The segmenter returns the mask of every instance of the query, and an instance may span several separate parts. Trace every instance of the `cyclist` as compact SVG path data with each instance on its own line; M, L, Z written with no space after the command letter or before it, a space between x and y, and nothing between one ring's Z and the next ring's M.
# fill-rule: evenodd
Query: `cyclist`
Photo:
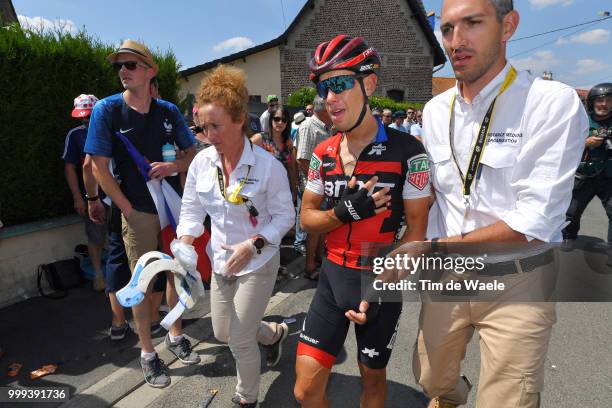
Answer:
M362 38L340 35L318 46L310 63L310 79L316 84L318 94L326 101L326 108L338 133L319 144L314 150L309 167L307 184L302 203L301 223L306 232L325 233L327 254L322 266L319 283L303 326L297 350L295 396L304 408L329 406L325 391L331 368L344 343L351 321L356 322L355 331L358 348L358 361L363 383L361 406L383 407L386 395L386 366L391 354L402 306L400 302L368 303L362 301L361 285L373 279L372 264L380 249L393 243L404 219L408 227L401 241L423 240L426 229L430 192L428 160L423 147L416 139L406 138L404 133L386 127L370 113L368 98L376 88L380 60L376 50L368 46ZM324 199L331 210L319 210Z

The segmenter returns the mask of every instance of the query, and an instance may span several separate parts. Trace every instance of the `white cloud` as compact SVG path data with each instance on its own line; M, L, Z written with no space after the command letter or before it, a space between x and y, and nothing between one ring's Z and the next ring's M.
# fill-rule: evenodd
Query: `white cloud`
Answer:
M575 35L568 38L561 38L557 41L557 45L561 45L573 43L594 44L599 44L608 42L610 38L610 31L603 29L596 29L594 30Z
M606 69L608 65L600 61L593 59L581 59L576 62L576 69L573 74L579 75L583 75L599 71Z
M51 30L49 31L58 30L66 32L75 33L77 30L76 24L73 21L69 20L60 19L50 20L39 16L35 17L30 17L22 15L18 15L18 19L21 26L27 28L44 31Z
M516 68L520 70L530 70L532 74L536 75L540 75L543 71L547 70L551 70L551 67L559 64L559 60L555 56L553 52L548 50L541 51L535 52L533 56L528 57L524 58L515 59L511 61Z
M543 8L554 5L558 5L560 4L564 6L567 6L573 3L573 0L529 0L530 4L535 7L538 8Z
M226 51L237 52L251 47L255 44L252 40L246 37L234 37L223 41L213 46L213 51L218 52Z

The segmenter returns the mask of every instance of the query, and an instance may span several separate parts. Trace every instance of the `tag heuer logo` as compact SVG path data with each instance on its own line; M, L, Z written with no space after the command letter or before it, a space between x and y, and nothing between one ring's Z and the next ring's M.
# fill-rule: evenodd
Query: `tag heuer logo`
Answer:
M311 158L310 164L310 168L315 170L319 170L321 163L317 156L313 155Z
M409 175L408 180L410 184L421 190L428 184L429 180L429 163L427 157L419 157L413 159L409 161Z
M319 180L320 176L320 170L321 162L316 155L313 154L311 158L311 159L307 176L309 181Z

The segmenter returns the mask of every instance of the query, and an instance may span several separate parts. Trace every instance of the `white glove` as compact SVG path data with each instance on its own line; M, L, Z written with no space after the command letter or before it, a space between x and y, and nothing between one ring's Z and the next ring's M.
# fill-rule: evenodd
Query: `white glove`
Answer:
M170 248L175 258L184 269L188 272L193 274L196 271L197 265L198 256L193 245L187 244L175 238L170 244Z
M233 253L232 254L225 264L223 275L230 276L240 272L249 262L252 257L256 252L256 249L251 238L240 243L232 245L221 245L222 248Z

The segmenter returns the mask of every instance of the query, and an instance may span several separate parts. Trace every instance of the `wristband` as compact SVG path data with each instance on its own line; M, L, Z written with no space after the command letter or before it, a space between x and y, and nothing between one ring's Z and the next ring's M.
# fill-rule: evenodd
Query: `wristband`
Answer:
M97 201L99 199L99 195L91 196L90 196L86 194L85 196L87 201L94 202L92 201Z

